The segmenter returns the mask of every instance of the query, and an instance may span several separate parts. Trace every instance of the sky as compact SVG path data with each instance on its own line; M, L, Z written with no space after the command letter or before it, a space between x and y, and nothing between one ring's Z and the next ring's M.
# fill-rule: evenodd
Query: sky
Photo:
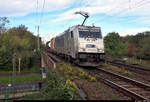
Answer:
M22 24L29 28L27 29L35 34L33 35L37 35L37 26L39 25L40 29L39 32L41 37L44 42L48 41L53 37L61 33L70 27L76 25L81 24L84 19L84 17L80 15L75 14L75 12L80 11L88 12L89 16L89 17L86 22L85 25L90 25L91 27L94 23L95 26L101 27L103 37L104 36L105 36L110 32L117 32L122 36L130 35L134 35L138 33L139 32L150 31L150 9L149 11L150 4L150 0L0 0L0 17L7 17L10 21L9 28L16 26L16 27Z

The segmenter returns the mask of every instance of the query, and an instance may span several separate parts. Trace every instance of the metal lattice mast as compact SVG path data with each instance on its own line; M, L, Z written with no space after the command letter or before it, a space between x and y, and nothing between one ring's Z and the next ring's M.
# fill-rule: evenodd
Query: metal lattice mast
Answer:
M40 49L40 45L39 32L39 26L37 26L37 31L38 43L37 41L38 47L38 52Z

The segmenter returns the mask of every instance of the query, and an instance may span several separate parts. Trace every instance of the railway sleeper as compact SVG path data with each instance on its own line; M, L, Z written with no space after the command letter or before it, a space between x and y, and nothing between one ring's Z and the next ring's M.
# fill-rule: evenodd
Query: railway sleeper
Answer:
M125 85L120 85L127 88L128 88L132 87L131 86L127 84L123 84Z
M139 95L140 94L144 96L149 96L150 99L150 92L146 91L139 91Z
M113 81L121 81L120 78L116 78L114 79L110 79Z
M129 84L123 81L116 81L114 82L120 85L126 85Z
M131 87L127 88L130 90L137 91L137 92L142 91L141 88Z

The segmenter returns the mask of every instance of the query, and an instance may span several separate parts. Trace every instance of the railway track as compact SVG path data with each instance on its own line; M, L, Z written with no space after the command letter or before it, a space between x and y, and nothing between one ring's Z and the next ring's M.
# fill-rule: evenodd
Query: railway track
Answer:
M57 63L60 62L62 61L58 58L55 58L57 57L52 54L48 53L48 55L53 61Z
M109 71L107 71L103 69L95 68L97 69L87 70L85 71L89 71L87 72L93 75L93 76L98 75L98 80L102 81L106 84L125 94L125 95L130 97L135 100L150 100L150 85L146 84L143 83L129 78L124 76L113 73ZM50 54L49 57L51 56L52 59L52 57ZM55 60L55 57L54 58Z
M86 94L80 86L76 83L75 83L77 86L79 91L78 92L79 95L81 99L86 100L87 100L87 95ZM47 53L48 57L52 59L55 63L58 63L62 61L61 59L50 53Z
M129 64L122 63L110 61L107 61L107 63L112 65L120 67L124 67L124 68L138 73L143 74L150 75L150 69L147 68L142 66L137 66Z
M86 69L86 71L89 71L87 72L93 75L98 75L98 80L102 81L106 84L118 90L128 96L135 100L149 100L150 98L150 85L146 84L143 83L129 78L125 77L121 75L116 74L109 71L103 70L105 69L95 68L97 69L89 70Z

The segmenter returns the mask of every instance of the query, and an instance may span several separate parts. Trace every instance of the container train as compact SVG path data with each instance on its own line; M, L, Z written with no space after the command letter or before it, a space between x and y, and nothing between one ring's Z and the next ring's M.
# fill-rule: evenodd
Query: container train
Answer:
M83 66L95 66L99 65L99 62L103 60L105 56L104 47L103 39L102 37L101 28L99 27L91 26L77 25L72 27L71 27L58 36L55 37L51 39L50 44L50 48L52 53L57 54L55 55L63 56L65 59L70 60Z

